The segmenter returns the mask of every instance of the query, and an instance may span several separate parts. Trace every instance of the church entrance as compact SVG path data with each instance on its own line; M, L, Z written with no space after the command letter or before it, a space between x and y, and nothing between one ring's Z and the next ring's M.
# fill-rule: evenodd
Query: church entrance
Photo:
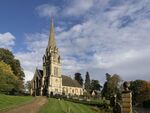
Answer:
M53 96L53 92L52 93L51 91L50 96Z

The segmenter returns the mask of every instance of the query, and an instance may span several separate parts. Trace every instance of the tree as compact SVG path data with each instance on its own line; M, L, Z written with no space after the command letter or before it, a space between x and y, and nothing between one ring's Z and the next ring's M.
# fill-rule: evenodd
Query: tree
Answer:
M85 88L87 92L90 92L91 85L90 80L90 76L88 72L86 72L86 73L85 77L86 75L85 79Z
M80 73L75 73L75 75L74 79L77 80L80 85L83 86L83 79Z
M93 90L97 90L100 91L102 87L100 84L98 80L92 80L91 83L91 88L92 92Z
M106 73L106 80L109 81L111 79L111 75L108 73Z
M3 48L0 48L0 61L2 61L11 66L12 70L15 75L16 76L20 79L22 79L23 80L25 76L22 68L21 67L20 63L18 59L15 59L15 58L11 51L8 50Z
M102 90L102 96L107 98L110 99L111 97L112 96L116 94L119 94L120 93L119 88L120 88L120 84L119 84L121 81L121 79L119 75L115 74L112 76L110 74L106 73L106 80L107 80L104 84L104 86Z
M134 104L137 103L143 103L145 101L150 100L150 82L148 82L144 80L134 80L136 81L131 81L130 84L130 90L132 91L133 97L132 99Z
M31 81L27 81L25 84L25 89L26 89L28 93L30 93L31 87Z
M18 83L17 81L18 85L17 88L20 92L22 90L24 85L22 84L24 84L23 80L24 80L25 75L22 68L21 67L20 63L18 59L15 59L15 58L12 52L6 49L2 48L0 48L0 61L2 61L9 65L10 65L11 68L14 75L18 78Z
M7 93L13 89L15 89L17 87L18 79L13 73L10 66L5 63L2 61L0 61L0 92L7 92Z

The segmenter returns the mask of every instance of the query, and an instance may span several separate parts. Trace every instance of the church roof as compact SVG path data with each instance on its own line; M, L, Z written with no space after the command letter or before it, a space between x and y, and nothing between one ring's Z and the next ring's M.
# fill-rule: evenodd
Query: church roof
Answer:
M81 87L79 88L83 87L75 80L74 80L70 77L63 75L62 76L62 86L66 86L75 87Z
M56 47L55 37L54 26L53 19L51 22L50 28L50 32L48 44L48 48L52 47L52 48Z
M37 69L38 76L42 78L43 76L43 70Z

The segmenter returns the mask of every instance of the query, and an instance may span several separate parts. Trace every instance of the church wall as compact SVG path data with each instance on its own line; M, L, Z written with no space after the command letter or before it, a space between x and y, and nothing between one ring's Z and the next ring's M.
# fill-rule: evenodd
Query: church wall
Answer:
M50 82L49 93L50 95L50 92L62 94L62 78L60 77L51 76L50 78Z
M43 89L42 84L42 78L39 77L36 69L34 76L32 80L31 85L32 89L31 87L31 93L30 91L31 95L42 95L42 87Z
M55 75L55 68L58 68L58 72L57 76L61 77L61 64L57 64L59 63L52 62L50 67L51 73L51 75Z
M49 93L50 95L52 91L54 95L55 94L62 94L62 84L61 69L61 64L53 61L52 59L50 66L50 71L51 69L50 74L50 79L49 80L50 82L48 90L49 88Z
M66 86L62 86L62 92L66 95L70 95L68 94L73 95L79 95L77 96L82 95L83 95L83 89L78 87L74 87Z

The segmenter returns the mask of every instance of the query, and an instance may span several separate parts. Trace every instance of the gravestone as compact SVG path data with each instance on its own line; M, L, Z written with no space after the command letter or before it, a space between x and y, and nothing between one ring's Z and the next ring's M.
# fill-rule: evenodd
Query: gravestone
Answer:
M123 84L124 90L122 93L122 104L121 113L132 113L132 92L128 89L129 87L129 83L128 82L124 82Z

